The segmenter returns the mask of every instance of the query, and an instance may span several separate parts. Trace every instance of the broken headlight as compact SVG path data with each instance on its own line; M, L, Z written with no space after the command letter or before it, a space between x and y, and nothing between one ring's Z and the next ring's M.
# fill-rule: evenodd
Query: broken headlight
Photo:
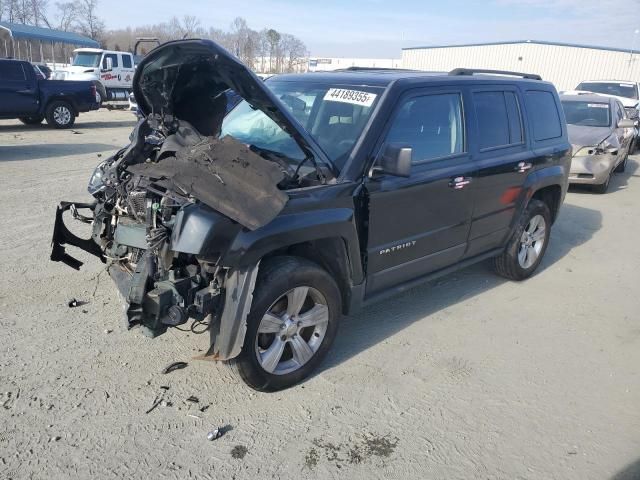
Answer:
M96 167L89 180L88 186L87 188L90 194L93 195L103 190L106 186L102 178L105 176L105 167L107 162L103 161Z

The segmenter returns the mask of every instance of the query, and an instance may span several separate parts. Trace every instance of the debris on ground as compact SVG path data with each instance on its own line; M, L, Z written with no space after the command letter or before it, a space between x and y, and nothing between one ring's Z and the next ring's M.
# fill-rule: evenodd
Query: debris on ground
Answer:
M113 330L111 329L105 329L104 332L105 334L109 334L113 332Z
M177 361L179 362L174 362L170 364L162 370L162 374L167 374L172 372L176 370L183 369L187 367L187 362Z
M211 405L205 405L199 408L200 412L203 412L204 413L210 406Z
M159 388L166 391L167 390L171 389L170 388L169 386L163 386L165 385L159 387ZM150 382L147 383L150 384Z
M195 396L192 395L185 400L188 402L195 403L199 403L199 399Z
M207 436L208 440L211 441L215 440L221 437L223 434L222 430L218 428L217 428L212 431L209 432Z
M243 459L246 455L248 452L248 448L242 445L236 445L231 451L231 456L236 459Z
M70 308L74 308L78 306L79 304L79 303L76 298L71 298L68 302L68 307Z
M149 414L152 411L159 406L162 400L156 399L152 405L145 413L145 414Z

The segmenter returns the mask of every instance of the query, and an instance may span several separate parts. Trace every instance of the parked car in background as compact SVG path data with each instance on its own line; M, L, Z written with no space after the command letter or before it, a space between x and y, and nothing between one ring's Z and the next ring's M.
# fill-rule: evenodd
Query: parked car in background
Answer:
M46 79L51 79L52 75L52 71L51 68L44 64L39 63L41 64L35 64L40 71L41 71L45 78Z
M575 90L584 91L613 96L617 98L625 108L628 118L634 121L635 132L634 141L630 149L631 153L640 146L640 82L634 82L610 80L588 80L580 83Z
M575 184L590 184L597 193L605 193L608 189L612 173L624 171L632 142L634 138L634 121L628 118L623 104L615 97L606 95L584 94L561 95L561 100L568 126L569 140L574 148L569 177L569 182Z
M549 244L550 232L566 194L571 152L559 98L554 86L533 75L499 72L497 77L464 68L436 75L425 72L374 70L282 75L263 82L233 55L210 40L186 40L164 43L140 62L133 86L141 118L131 135L131 144L97 166L88 184L94 203L62 202L56 212L51 259L79 269L82 264L66 248L73 245L101 258L125 299L127 324L155 336L189 319L207 320L212 340L207 356L224 362L255 390L272 391L288 387L307 377L326 355L337 334L341 316L430 279L492 257L498 274L514 280L524 280L535 273ZM70 210L81 220L78 210L93 212L92 235L88 240L76 237L65 227L63 213ZM224 92L231 89L244 99L227 115Z
M96 96L96 87L93 82L85 81L64 82L39 78L38 71L30 62L16 60L0 59L0 118L5 119L16 118L26 124L39 124L46 118L48 125L58 128L67 128L72 126L79 113L100 108Z

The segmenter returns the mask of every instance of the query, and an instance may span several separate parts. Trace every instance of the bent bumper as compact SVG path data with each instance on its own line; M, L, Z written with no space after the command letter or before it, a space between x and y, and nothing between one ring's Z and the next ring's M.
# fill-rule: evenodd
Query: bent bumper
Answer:
M574 184L587 184L598 185L604 183L616 164L617 156L613 155L604 154L600 155L576 156L572 158L569 176L569 183Z
M91 223L92 219L79 214L77 210L88 209L94 211L96 203L85 203L61 202L57 208L51 245L52 249L50 259L57 262L60 261L73 268L79 270L83 263L70 255L66 252L64 245L72 245L98 257L105 264L105 257L100 247L91 239L83 239L75 235L69 231L64 223L63 215L65 211L70 210L75 219L87 223Z

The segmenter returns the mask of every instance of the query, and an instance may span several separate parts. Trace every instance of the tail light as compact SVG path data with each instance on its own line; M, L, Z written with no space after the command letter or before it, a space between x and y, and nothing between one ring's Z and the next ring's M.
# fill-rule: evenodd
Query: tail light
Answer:
M93 97L95 97L97 92L96 86L95 85L91 85L90 90Z

